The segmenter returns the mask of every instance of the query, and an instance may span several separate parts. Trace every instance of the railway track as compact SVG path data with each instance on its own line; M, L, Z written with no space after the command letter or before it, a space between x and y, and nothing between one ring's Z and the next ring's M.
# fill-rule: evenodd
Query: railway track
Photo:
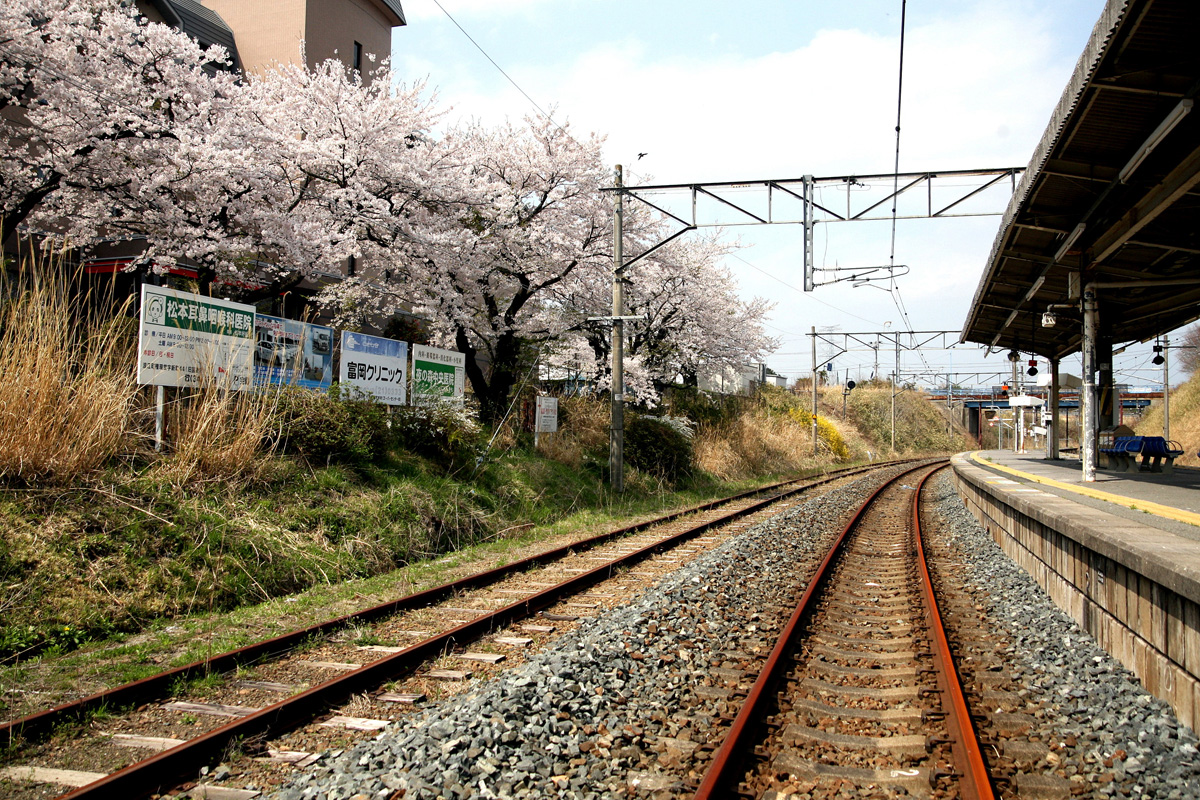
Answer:
M823 785L853 785L858 796L960 797L969 800L993 798L989 775L955 669L925 561L920 531L919 491L936 467L904 473L878 489L847 525L809 583L699 785L695 800L735 796L782 800Z
M524 651L609 606L753 522L788 505L804 492L869 470L861 468L830 473L820 480L785 482L602 535L496 569L87 697L0 726L0 739L29 758L9 758L4 775L29 790L22 796L53 796L50 786L76 786L63 797L147 796L196 779L199 771L239 750L244 757L289 769L310 763L317 748L345 746L405 714L425 698L452 694L472 671L484 676L520 659ZM42 742L66 724L83 719L82 736L52 745ZM234 790L209 785L209 796L252 797L256 789Z

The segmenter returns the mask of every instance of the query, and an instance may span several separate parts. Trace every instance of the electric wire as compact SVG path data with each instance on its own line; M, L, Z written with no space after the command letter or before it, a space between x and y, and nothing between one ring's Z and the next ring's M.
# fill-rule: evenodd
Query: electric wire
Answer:
M566 136L574 141L574 137L548 113L525 91L462 26L438 0L432 0L445 15L475 47L505 78L541 115L556 127Z
M803 290L781 279L758 266L735 254L731 256L746 265L792 290L806 295L811 299L834 310L863 321L873 325L881 325L877 321L871 320L858 315L827 302L816 297L814 293L808 292L803 292Z

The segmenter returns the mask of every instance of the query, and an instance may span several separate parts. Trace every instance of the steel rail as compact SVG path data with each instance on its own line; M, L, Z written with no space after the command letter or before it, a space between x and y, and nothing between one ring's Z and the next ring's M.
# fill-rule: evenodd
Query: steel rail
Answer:
M914 494L912 510L918 559L929 635L934 653L934 666L937 680L942 696L951 747L956 767L960 774L959 793L962 800L994 800L995 795L987 767L980 746L978 734L970 714L943 625L926 560L920 523L920 494L929 478L939 470L935 469L921 479Z
M764 509L775 502L844 476L836 475L789 489L696 525L518 601L318 685L129 766L61 796L60 800L77 800L108 797L137 798L165 790L194 777L199 767L221 757L232 743L254 737L276 735L321 716L329 708L357 693L368 691L408 673L428 659L440 655L457 642L469 640L532 614L609 578L616 568L634 564L709 530Z
M810 615L815 599L823 589L829 578L832 566L849 535L881 493L902 478L929 466L922 464L899 474L878 487L863 503L847 523L832 545L814 574L795 609L780 634L775 645L716 753L694 795L694 800L712 800L731 796L728 785L742 761L742 757L751 742L751 736L764 708L773 695L772 691L790 665L786 655L791 649L802 625Z
M368 622L403 611L426 606L448 598L464 590L482 587L528 569L560 559L574 552L593 548L620 538L759 494L802 483L804 488L818 486L836 478L874 469L880 465L833 470L812 482L805 478L779 482L697 505L649 520L620 528L531 556L501 567L464 577L420 592L327 620L265 640L218 654L138 680L107 689L18 719L0 723L0 743L11 743L18 738L32 742L51 734L57 726L100 708L110 709L139 704L166 695L177 682L213 673L230 671L240 666L285 653L314 636L326 635L355 623Z

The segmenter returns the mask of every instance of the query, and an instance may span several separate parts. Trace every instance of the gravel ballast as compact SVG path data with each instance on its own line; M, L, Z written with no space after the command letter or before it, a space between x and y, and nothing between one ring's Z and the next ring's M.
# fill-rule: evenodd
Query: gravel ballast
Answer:
M1057 608L1032 578L1007 557L971 515L957 495L946 471L933 480L928 496L963 557L965 581L973 586L995 628L1006 633L1013 645L998 655L1009 669L1019 674L1031 699L1037 701L1041 728L1047 741L1071 744L1063 749L1067 771L1083 777L1080 796L1183 799L1200 797L1200 764L1195 733L1178 722L1169 705L1149 694L1134 675L1108 654L1065 612Z
M746 532L660 581L652 590L561 638L516 669L394 725L374 739L327 758L274 795L279 800L362 798L449 798L557 797L582 798L688 796L708 761L703 749L710 736L719 740L740 699L731 693L751 682L783 619L773 607L795 604L807 576L849 514L884 478L873 476L803 502ZM979 588L990 619L1012 639L1010 651L996 654L1022 676L1047 734L1075 743L1062 753L1075 773L1095 777L1078 787L1077 796L1186 798L1200 796L1200 775L1195 736L1045 596L1038 586L1003 554L964 508L945 472L932 483L931 498L962 556L967 581Z

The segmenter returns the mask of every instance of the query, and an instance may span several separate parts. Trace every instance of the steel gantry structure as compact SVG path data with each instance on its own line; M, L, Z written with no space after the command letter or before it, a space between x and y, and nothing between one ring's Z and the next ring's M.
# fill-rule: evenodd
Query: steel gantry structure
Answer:
M1003 211L988 207L988 190L1009 184L1006 199L1014 189L1023 167L999 168L787 178L625 186L622 165L616 165L614 185L601 190L614 196L614 251L612 316L606 318L612 325L613 385L611 390L610 481L615 491L623 491L623 330L624 326L623 287L625 273L631 266L686 233L700 228L757 225L801 225L804 239L804 291L813 291L818 284L813 259L813 236L816 225L829 223L997 216ZM624 200L637 200L679 224L680 228L636 255L625 257L623 237ZM886 269L888 278L895 277L894 266L865 268L861 275L851 273L835 280L873 279L871 273ZM817 422L814 412L814 444Z

